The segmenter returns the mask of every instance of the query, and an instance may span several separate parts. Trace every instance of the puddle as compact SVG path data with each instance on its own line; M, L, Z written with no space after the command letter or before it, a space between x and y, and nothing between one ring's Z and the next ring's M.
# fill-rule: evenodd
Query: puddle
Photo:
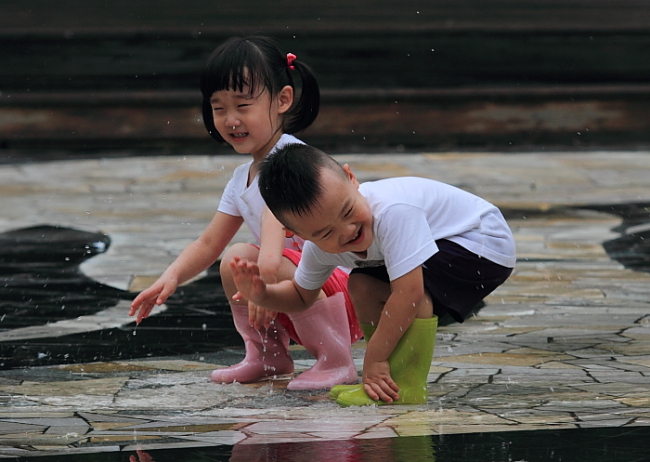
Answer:
M290 442L271 444L238 444L234 446L213 446L157 450L109 452L78 455L67 453L65 457L66 462L113 462L130 460L136 462L240 462L263 461L302 462L470 462L557 462L580 461L600 462L647 461L648 450L645 443L650 437L650 427L583 429L460 434L374 439L335 440L311 442ZM63 460L61 454L56 456L26 457L16 459L22 461L38 461Z
M69 228L44 225L30 228L14 230L0 234L0 332L93 315L114 306L121 300L131 301L134 294L105 285L89 278L79 271L79 265L86 260L106 251L110 245L110 238L102 233L92 233ZM207 277L179 289L167 302L168 310L150 319L136 329L133 322L120 327L61 336L0 342L0 370L20 367L145 358L150 356L195 355L214 352L225 346L237 346L242 342L233 327L228 304L221 288L218 271L212 270Z
M637 203L635 204L622 204L607 206L595 206L590 208L598 211L612 214L622 218L622 223L612 230L621 233L621 237L603 243L603 247L611 258L621 263L627 268L637 271L650 272L650 203Z

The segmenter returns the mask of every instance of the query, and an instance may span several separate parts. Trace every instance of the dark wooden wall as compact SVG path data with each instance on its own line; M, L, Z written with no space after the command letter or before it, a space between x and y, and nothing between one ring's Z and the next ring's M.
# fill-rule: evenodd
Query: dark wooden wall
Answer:
M637 146L650 142L650 3L639 0L545 0L313 1L241 1L233 2L121 0L95 2L75 0L3 0L0 4L0 148L60 148L81 149L152 148L220 150L207 135L200 120L197 76L206 57L217 44L232 34L263 33L276 37L284 49L297 54L316 70L323 92L323 107L317 122L301 136L307 141L329 149L370 151L402 146L406 149L489 149L550 147Z

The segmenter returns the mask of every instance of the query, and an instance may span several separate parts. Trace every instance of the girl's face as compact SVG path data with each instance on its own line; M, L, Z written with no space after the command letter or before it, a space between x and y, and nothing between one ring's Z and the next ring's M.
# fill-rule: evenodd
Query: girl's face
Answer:
M225 141L232 145L236 152L250 154L258 160L266 156L281 135L282 119L284 113L290 108L293 101L293 88L286 85L275 97L271 97L268 91L252 92L246 86L243 91L229 90L221 90L213 93L210 101L212 109L214 126Z

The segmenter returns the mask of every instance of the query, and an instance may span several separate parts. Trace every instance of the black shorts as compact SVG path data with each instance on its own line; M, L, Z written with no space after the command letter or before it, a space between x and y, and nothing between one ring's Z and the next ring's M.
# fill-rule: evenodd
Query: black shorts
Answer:
M512 268L508 268L481 257L453 242L444 239L436 241L439 251L422 264L424 286L433 301L434 314L440 318L448 313L456 322L463 322L477 305L481 301L492 292L508 278L512 272ZM365 274L385 282L390 282L385 265L380 267L356 268L351 271L351 275L355 273Z

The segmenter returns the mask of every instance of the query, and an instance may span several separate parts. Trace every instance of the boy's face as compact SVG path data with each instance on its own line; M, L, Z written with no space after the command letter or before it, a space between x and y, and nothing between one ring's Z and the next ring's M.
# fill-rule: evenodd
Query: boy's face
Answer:
M312 242L325 252L332 253L354 252L362 254L370 247L373 237L372 225L373 219L368 203L358 190L359 184L347 164L343 166L345 175L326 168L321 170L320 177L324 193L315 206L311 209L311 213L301 216L291 213L283 214L283 220L293 232L304 239Z

